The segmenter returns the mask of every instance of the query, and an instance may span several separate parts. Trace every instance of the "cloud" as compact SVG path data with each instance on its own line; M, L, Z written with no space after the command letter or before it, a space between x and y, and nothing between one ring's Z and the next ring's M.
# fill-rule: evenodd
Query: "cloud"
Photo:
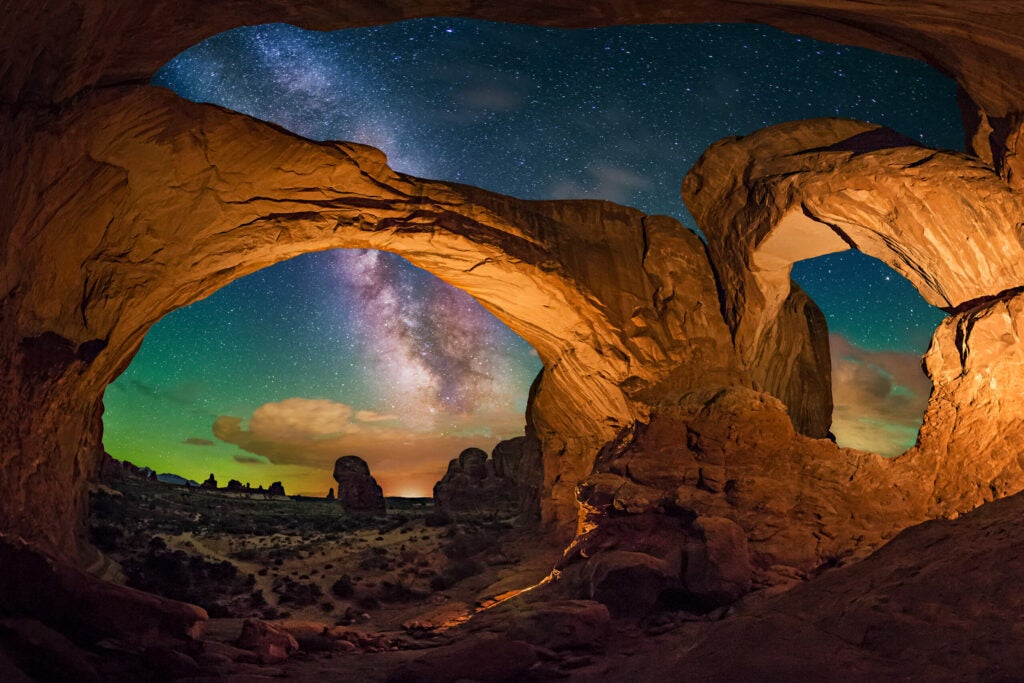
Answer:
M298 441L329 438L358 431L359 427L352 423L353 409L345 404L322 399L289 398L280 402L264 404L255 410L249 422L249 431L261 438L277 441Z
M359 422L375 422L394 421L399 420L397 416L389 414L383 414L367 410L360 410L355 412L355 420Z
M888 456L896 456L915 444L932 384L921 370L921 359L917 354L896 352L873 352L857 347L840 335L830 335L834 408L832 430L840 445L879 453Z
M387 424L394 416L363 410L354 410L348 405L320 399L290 398L280 402L265 404L256 409L248 422L236 416L219 416L212 425L213 435L222 442L235 445L252 456L240 454L233 457L238 463L268 464L322 470L322 475L311 472L287 476L303 481L304 490L314 490L313 482L322 481L324 489L333 484L331 474L335 460L342 455L357 454L368 462L375 477L389 495L428 495L431 487L443 474L450 460L465 448L472 446L490 450L497 441L523 434L523 415L509 411L448 417L436 430L428 432L410 430L399 424Z
M236 454L232 457L235 461L244 464L253 464L264 465L269 464L267 460L261 457L242 454Z
M197 437L190 437L181 442L188 445L201 446L211 446L215 445L215 441L209 439Z
M568 180L558 181L549 188L548 196L553 199L594 198L623 203L627 203L635 192L649 189L653 186L650 180L629 169L603 162L599 162L587 167L589 182L582 184Z

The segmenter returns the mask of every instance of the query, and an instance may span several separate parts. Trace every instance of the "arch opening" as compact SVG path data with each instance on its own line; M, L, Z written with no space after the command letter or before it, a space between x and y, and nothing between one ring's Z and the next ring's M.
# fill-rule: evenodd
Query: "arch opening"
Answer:
M452 458L471 445L490 452L498 441L523 435L527 393L541 366L536 352L467 295L389 253L358 250L333 250L297 257L236 281L203 300L167 316L151 329L130 366L105 390L104 446L115 458L202 483L211 471L221 481L282 482L288 492L321 497L335 484L331 476L335 458L350 452L366 459L387 496L428 497Z
M792 263L792 277L820 308L829 324L833 411L830 431L839 446L855 448L891 457L900 456L915 445L932 388L931 379L924 373L922 361L932 336L945 314L927 303L912 285L878 260L852 250L817 258L824 267L805 274L806 260ZM826 280L817 275L823 270L829 275ZM884 311L883 315L871 315L870 311Z
M131 364L105 391L104 446L114 459L105 461L91 499L90 538L123 572L128 586L201 606L213 617L325 620L340 626L393 632L412 619L428 630L470 614L458 608L431 617L439 598L469 605L494 597L486 589L526 556L558 552L520 529L534 526L542 473L525 449L526 398L540 364L535 351L467 295L392 254L370 250L330 250L294 258L235 281L207 298L169 314L152 328ZM463 451L480 449L482 473L446 476ZM367 476L340 475L336 460L353 453L369 466ZM526 585L544 578L516 568ZM483 561L501 555L502 563Z

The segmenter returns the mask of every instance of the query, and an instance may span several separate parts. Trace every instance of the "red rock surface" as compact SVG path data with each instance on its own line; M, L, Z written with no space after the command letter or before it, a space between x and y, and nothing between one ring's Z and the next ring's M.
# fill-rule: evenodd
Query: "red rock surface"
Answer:
M683 3L615 2L370 4L344 0L211 3L74 1L11 3L0 18L0 138L3 142L0 190L5 209L0 255L0 376L10 395L0 408L0 528L64 560L81 561L85 483L101 462L101 391L129 362L153 322L250 272L305 252L345 246L392 250L471 294L534 346L546 366L531 395L528 418L543 457L541 500L545 521L570 535L577 519L576 488L582 479L585 522L602 524L589 540L608 551L645 555L637 566L664 568L665 578L709 593L742 582L741 539L720 529L722 518L744 530L755 582L864 554L906 525L929 516L951 516L1021 488L1020 315L1024 94L1024 15L1017 2L762 0ZM959 80L971 156L913 147L870 124L832 120L792 123L714 145L686 182L683 194L710 240L708 249L674 221L603 202L530 202L394 173L378 151L350 143L311 143L265 124L140 84L164 61L208 35L245 23L288 20L315 28L339 28L435 13L572 26L658 21L762 21L785 29L924 59ZM791 261L852 245L891 264L952 316L939 327L925 363L935 386L917 448L893 463L803 436L821 436L828 414L827 348L820 313L788 280ZM55 586L76 601L114 595L152 615L163 608L57 569L46 559ZM863 653L828 631L818 642L841 662ZM868 655L895 669L884 628ZM200 615L172 608L171 630L190 630ZM648 537L614 536L656 516ZM925 672L948 666L914 653ZM971 663L969 671L998 676L999 669ZM689 576L682 557L707 564ZM53 607L44 601L24 608L42 614ZM676 534L662 533L686 510ZM963 602L980 615L998 609ZM969 575L970 566L948 565L948 571ZM746 641L769 626L754 623ZM19 590L8 572L8 594Z
M891 680L966 681L1014 680L1024 668L1024 651L1020 638L1020 615L1024 609L1024 593L1020 589L1023 540L1019 520L1024 513L1024 494L986 505L954 521L932 521L907 529L871 557L847 567L834 570L774 598L755 598L734 608L731 615L719 623L681 629L652 639L638 652L601 672L600 681L663 681L665 671L684 671L688 680L713 681L763 680L768 681L819 680L871 681Z

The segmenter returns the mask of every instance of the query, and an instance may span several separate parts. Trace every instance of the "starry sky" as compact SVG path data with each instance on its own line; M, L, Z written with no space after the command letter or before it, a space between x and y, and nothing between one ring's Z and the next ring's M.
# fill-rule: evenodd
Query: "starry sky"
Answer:
M836 115L881 123L935 148L963 149L954 82L914 60L828 44L753 25L642 26L568 31L453 19L423 19L323 34L280 24L241 28L220 34L182 53L159 71L152 82L191 100L214 103L282 126L307 138L352 140L382 148L394 169L428 178L457 181L528 199L602 198L633 206L652 214L668 214L695 228L678 194L682 177L709 144L725 136L742 135L777 122ZM281 479L290 493L324 493L333 483L329 471L335 457L353 452L365 458L388 495L427 495L450 459L469 444L485 448L521 432L527 391L541 364L532 349L467 296L391 254L340 249L303 256L253 274L158 322L133 362L105 393L105 446L116 457L202 481L209 474L265 484ZM919 360L941 316L903 278L872 258L846 251L796 264L792 275L826 313L832 337L836 435L840 443L893 455L913 444L929 388Z

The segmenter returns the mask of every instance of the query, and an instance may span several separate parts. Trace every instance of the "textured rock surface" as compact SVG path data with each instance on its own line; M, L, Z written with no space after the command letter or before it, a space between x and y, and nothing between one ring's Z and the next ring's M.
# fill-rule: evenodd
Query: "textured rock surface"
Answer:
M81 570L68 566L29 547L21 541L0 535L0 602L6 615L29 615L63 634L83 643L93 643L103 638L113 638L138 646L168 644L201 638L207 621L207 612L198 607L103 581Z
M1024 609L1024 594L1019 590L1024 536L1019 520L1024 513L1024 494L986 505L954 521L932 521L908 529L866 560L832 571L772 599L752 599L734 609L734 615L708 627L684 629L648 641L646 648L600 675L602 681L635 681L662 680L665 671L686 671L688 679L707 681L767 680L842 680L859 681L900 680L956 681L1013 680L1024 670L1024 649L1020 641L1020 615Z
M771 358L782 348L774 331L793 293L788 277L792 262L852 247L880 259L908 278L930 302L955 313L936 330L925 368L934 386L917 446L895 464L891 475L913 503L912 519L921 519L923 504L929 516L954 515L1024 488L1024 471L1018 457L1022 447L1019 373L1015 372L1023 352L1018 329L1022 304L1018 293L1024 281L1024 246L1019 233L1024 221L1024 196L1008 187L983 163L960 154L926 149L879 126L838 119L820 119L776 125L743 138L721 140L709 149L683 182L684 200L709 239L709 250L725 293L724 310L742 359L752 366L752 375L777 396L786 397L764 373L774 371Z
M0 356L7 385L22 387L20 402L2 406L0 441L5 477L0 483L0 516L6 525L60 553L74 549L72 522L81 515L81 490L100 453L100 391L131 359L148 327L167 312L208 295L231 280L303 252L345 246L392 250L471 294L534 346L546 366L533 391L529 418L544 451L543 518L572 534L575 483L590 471L595 451L665 394L680 395L698 385L741 382L702 243L672 220L597 201L527 202L466 187L424 181L392 172L378 151L352 144L308 142L243 116L183 101L154 87L97 90L20 152L20 177L38 177L40 182L7 186L18 221L11 229L3 262L5 293Z
M382 489L370 473L369 466L363 459L353 455L339 457L335 463L333 476L338 485L337 499L347 512L367 513L376 514L385 512L385 504Z
M923 519L923 508L908 505L908 496L920 489L920 483L894 481L895 464L876 455L837 447L833 442L796 435L778 399L746 389L733 389L690 400L680 406L659 408L649 423L622 437L617 447L601 459L598 472L580 485L580 499L588 513L588 528L595 529L581 542L584 553L642 542L646 547L629 546L665 559L681 552L704 567L682 570L696 584L686 590L694 596L725 591L726 575L738 577L748 553L753 572L749 578L761 585L775 583L782 576L806 576L819 567L853 555L862 556L907 525ZM649 525L618 531L629 516L640 517L653 514L675 518L677 526ZM728 520L744 531L750 549L722 528ZM721 551L731 544L741 552L733 566ZM717 571L721 587L711 584Z
M255 653L262 664L273 664L283 662L300 648L294 636L285 629L257 619L246 619L243 623L241 633L237 641L238 647Z
M1020 402L1024 390L1024 294L1016 293L978 305L947 318L936 331L925 359L925 369L934 384L917 445L895 463L905 480L922 482L926 491L929 516L954 516L978 505L1021 491L1024 480L1024 414Z
M484 512L510 514L524 513L532 518L535 509L543 474L539 443L525 436L497 443L489 460L487 453L477 448L468 448L450 462L446 473L433 489L434 503L442 510L449 513L469 512L474 513Z

